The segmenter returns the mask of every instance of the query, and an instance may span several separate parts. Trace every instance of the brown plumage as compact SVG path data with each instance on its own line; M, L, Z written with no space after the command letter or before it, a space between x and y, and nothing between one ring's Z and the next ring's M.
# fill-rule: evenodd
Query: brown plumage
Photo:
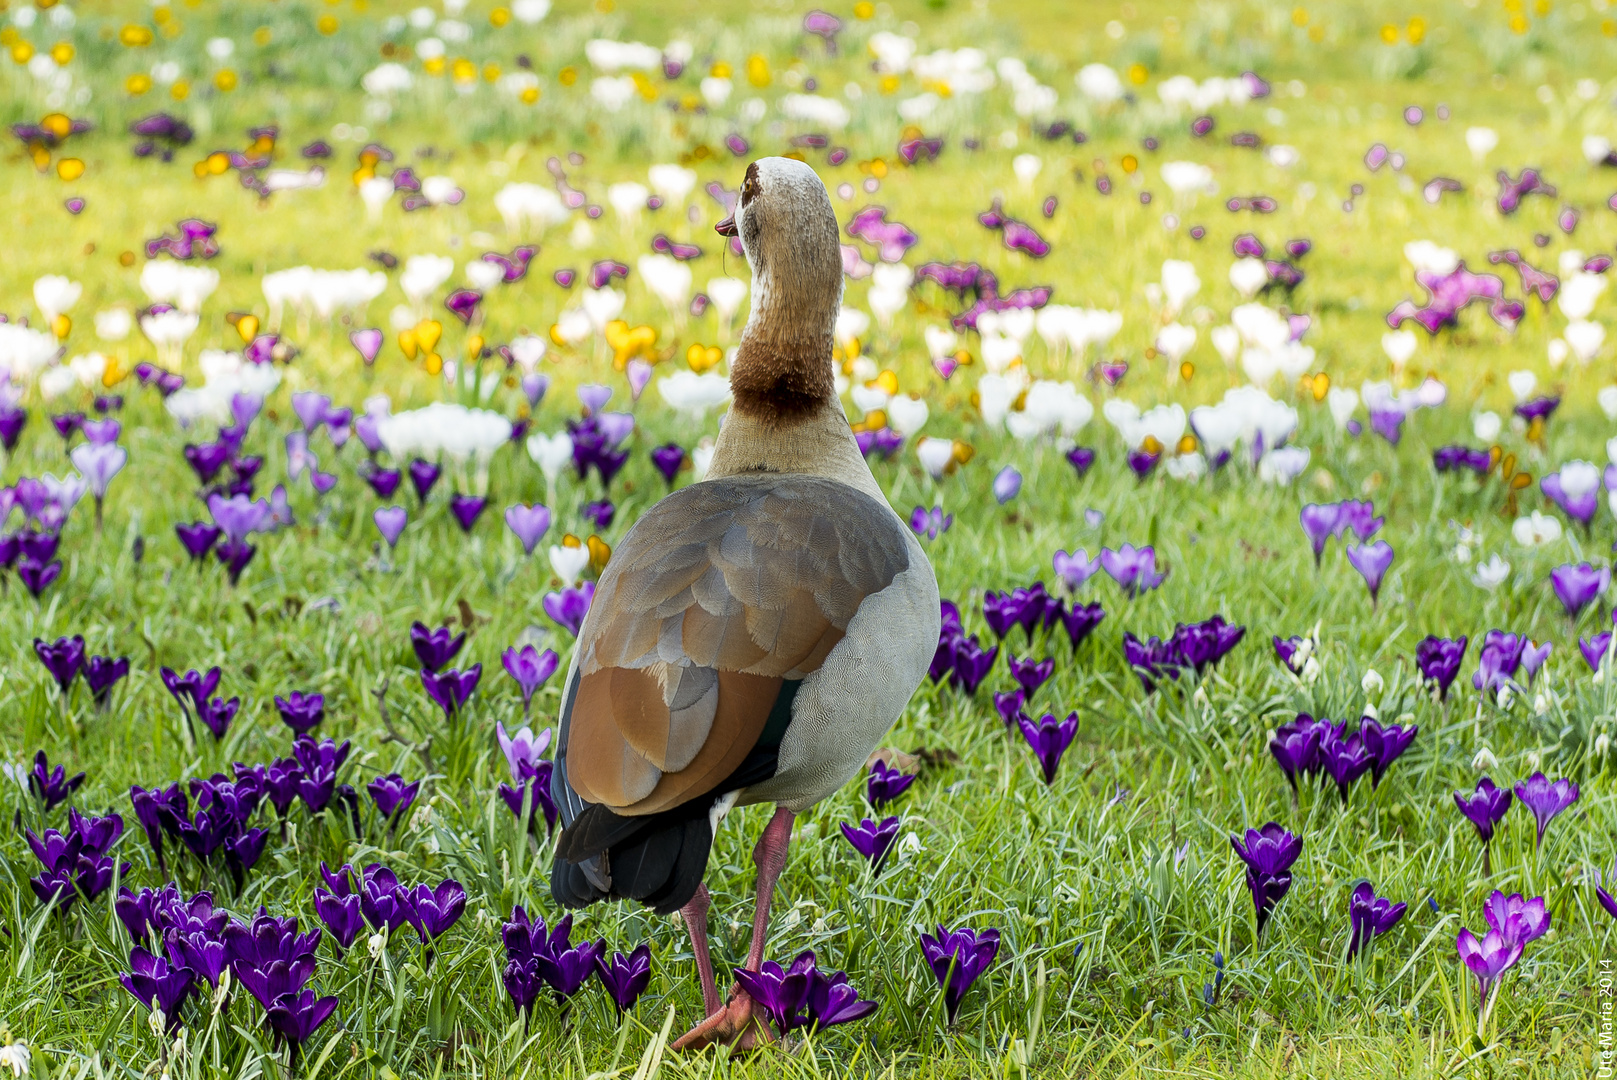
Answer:
M866 596L885 588L909 564L908 554L891 512L860 492L824 478L756 476L693 485L667 497L640 519L609 561L580 635L579 685L568 731L568 779L580 797L626 817L654 813L711 789L735 768L756 743L784 679L800 680L820 667Z

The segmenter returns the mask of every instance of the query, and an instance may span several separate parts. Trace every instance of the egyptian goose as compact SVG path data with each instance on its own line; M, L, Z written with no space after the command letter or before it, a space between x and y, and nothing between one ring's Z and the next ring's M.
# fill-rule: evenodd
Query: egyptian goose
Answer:
M906 705L929 667L940 629L939 595L933 571L917 541L887 502L860 452L835 390L831 344L844 284L838 224L823 182L808 165L786 158L763 158L749 165L736 207L716 230L739 238L752 272L752 311L730 369L733 400L705 478L665 497L642 516L619 544L599 582L565 682L552 790L564 821L551 875L553 897L567 908L624 897L662 913L681 912L692 941L707 1016L675 1048L722 1042L746 1048L770 1033L739 986L725 1002L718 995L706 935L708 893L703 881L715 831L733 806L772 802L777 807L753 853L758 875L752 941L744 966L755 972L763 962L771 897L785 864L794 817L853 778Z

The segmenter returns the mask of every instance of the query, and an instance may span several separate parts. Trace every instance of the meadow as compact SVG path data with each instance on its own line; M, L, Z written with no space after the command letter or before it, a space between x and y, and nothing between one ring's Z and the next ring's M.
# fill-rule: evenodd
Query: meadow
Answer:
M1612 564L1617 461L1617 372L1604 329L1617 232L1617 8L1546 0L1409 5L906 0L813 7L794 0L490 0L31 5L0 6L1 189L9 226L0 272L0 813L0 1067L47 1078L913 1076L1583 1076L1611 1066L1617 831ZM768 954L784 967L807 949L877 1007L854 1022L801 1026L754 1055L668 1050L702 1010L682 923L623 904L573 912L570 959L519 1009L503 930L517 907L554 929L545 750L590 585L636 518L671 489L699 481L725 408L728 356L747 314L748 263L714 231L754 157L798 155L821 173L846 232L838 386L877 480L923 541L954 614L929 677L884 744L883 761L916 779L888 802L862 778L799 817ZM719 982L746 955L760 808L729 817L708 868ZM922 934L996 930L1000 946L961 999L945 1001ZM647 947L649 977L610 994L610 959Z

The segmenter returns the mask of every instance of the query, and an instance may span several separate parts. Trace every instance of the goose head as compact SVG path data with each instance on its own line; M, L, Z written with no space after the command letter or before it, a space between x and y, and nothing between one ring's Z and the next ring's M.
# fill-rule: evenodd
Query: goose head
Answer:
M772 157L755 160L748 167L733 213L715 227L721 235L738 237L752 272L752 307L732 373L732 389L741 408L756 405L770 419L786 419L809 411L834 398L831 352L835 322L842 300L843 278L838 222L823 182L809 165L790 158Z

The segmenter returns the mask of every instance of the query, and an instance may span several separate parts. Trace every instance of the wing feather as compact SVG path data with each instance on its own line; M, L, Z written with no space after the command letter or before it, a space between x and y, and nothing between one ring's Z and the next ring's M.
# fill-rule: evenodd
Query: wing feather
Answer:
M866 597L884 588L908 566L906 538L892 511L869 496L836 481L804 476L748 476L694 484L662 500L639 520L611 557L580 635L580 683L572 709L563 719L567 777L581 797L628 816L652 813L705 794L736 769L756 744L784 679L801 679L819 668Z

